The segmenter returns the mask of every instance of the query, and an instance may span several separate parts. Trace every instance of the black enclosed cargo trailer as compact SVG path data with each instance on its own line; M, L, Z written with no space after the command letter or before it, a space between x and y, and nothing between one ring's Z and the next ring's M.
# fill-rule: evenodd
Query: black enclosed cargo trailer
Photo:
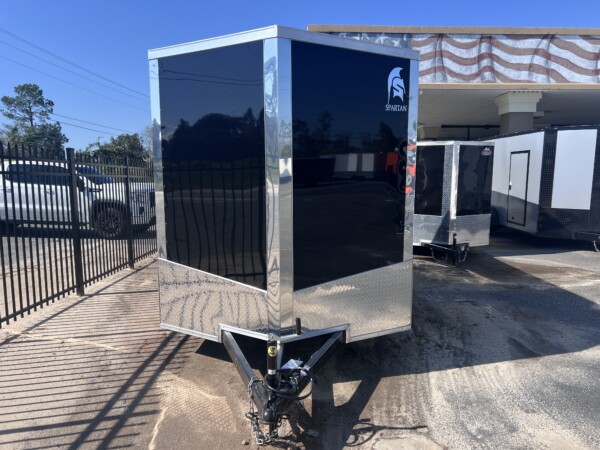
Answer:
M410 329L412 298L412 228L414 195L413 182L417 121L418 52L275 26L254 31L149 51L154 132L161 327L224 343L247 386L258 412L249 412L258 442L271 440L289 401L301 399L301 390L312 378L311 374L337 342L359 340ZM264 381L256 379L234 337L237 333L266 341L268 371ZM308 362L281 361L282 349L287 342L325 334L332 335Z
M452 255L455 265L463 261L470 247L489 245L491 194L494 144L487 142L455 141L419 142L417 152L413 245L430 247L434 255Z

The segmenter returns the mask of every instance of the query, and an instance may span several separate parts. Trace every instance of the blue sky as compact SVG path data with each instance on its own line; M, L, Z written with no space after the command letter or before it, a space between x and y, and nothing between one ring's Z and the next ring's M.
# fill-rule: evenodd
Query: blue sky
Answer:
M63 131L69 139L68 145L80 150L96 140L107 141L114 134L124 132L139 132L149 123L150 115L147 49L155 48L277 24L305 29L308 24L342 24L375 25L557 27L600 27L600 4L597 0L558 2L542 1L442 1L434 0L417 2L380 0L372 1L273 1L269 0L185 1L116 1L112 0L94 1L41 0L21 1L11 0L4 2L0 19L0 96L13 95L13 86L24 83L36 83L42 88L46 97L54 101L55 118L63 123ZM35 44L38 48L29 45L22 40ZM69 65L65 59L79 66Z

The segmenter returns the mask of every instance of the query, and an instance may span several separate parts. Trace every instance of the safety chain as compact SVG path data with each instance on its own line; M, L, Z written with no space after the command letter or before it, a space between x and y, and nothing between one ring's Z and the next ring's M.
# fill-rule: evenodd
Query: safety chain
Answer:
M261 381L256 377L252 377L248 385L248 390L249 408L245 415L250 421L251 425L251 433L256 443L260 446L271 443L273 439L277 434L277 428L271 433L261 431L258 414L254 410L253 394L252 389L253 384Z

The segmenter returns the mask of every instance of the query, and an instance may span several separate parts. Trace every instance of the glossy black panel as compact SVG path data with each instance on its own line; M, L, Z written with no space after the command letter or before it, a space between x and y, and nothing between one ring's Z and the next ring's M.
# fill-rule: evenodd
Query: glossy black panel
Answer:
M294 286L296 290L403 261L404 195L410 61L391 57L297 42L292 42L292 78L294 196L293 210L294 238Z
M417 150L416 184L415 187L415 214L442 216L442 203L444 184L444 170L445 146L419 146ZM448 173L448 178L452 175Z
M459 164L458 181L457 204L457 216L481 214L489 214L491 207L491 191L493 160L493 146L475 146L461 145L459 152Z
M264 179L263 72L262 42L257 42L161 59L159 63L163 167L166 228L166 247L168 259L185 265L261 288L266 288L265 261Z

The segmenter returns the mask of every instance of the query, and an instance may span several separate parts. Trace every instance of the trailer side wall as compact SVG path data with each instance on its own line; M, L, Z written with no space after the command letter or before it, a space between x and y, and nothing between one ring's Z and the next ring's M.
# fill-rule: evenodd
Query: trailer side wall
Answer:
M537 230L537 225L539 210L540 185L544 145L544 131L494 139L494 163L492 185L492 211L495 223L535 234ZM522 211L522 218L516 215L517 211ZM507 214L510 208L511 214Z

